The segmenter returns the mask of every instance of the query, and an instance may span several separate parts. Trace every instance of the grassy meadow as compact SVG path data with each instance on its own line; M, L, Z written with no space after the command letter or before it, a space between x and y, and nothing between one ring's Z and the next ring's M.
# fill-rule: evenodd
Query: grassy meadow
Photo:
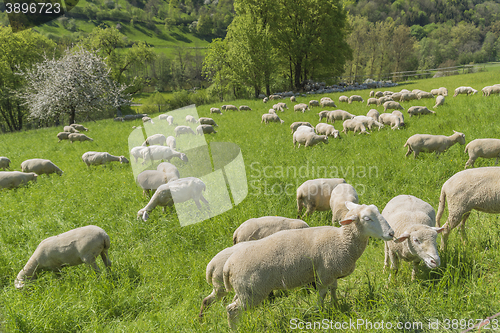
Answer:
M84 123L93 142L57 142L56 134L63 128L48 128L0 135L0 155L11 158L13 170L20 170L21 161L31 158L48 158L64 171L64 175L39 176L37 183L15 190L0 190L0 332L228 332L225 307L233 297L232 293L208 309L203 320L197 320L201 301L213 290L205 280L205 267L213 256L223 249L232 245L232 233L246 219L268 215L296 217L295 189L306 179L340 176L357 189L361 203L378 205L380 212L390 199L401 194L411 194L428 202L437 210L441 186L452 175L462 170L468 157L463 146L455 145L437 159L434 154L421 153L418 159L405 158L407 138L416 133L452 135L454 130L465 133L467 142L477 138L500 138L499 112L500 96L481 97L481 88L499 82L500 67L491 67L485 72L411 82L388 90L448 88L449 94L444 105L436 109L437 115L405 118L406 128L394 131L387 127L367 135L341 134L341 139L330 139L329 144L297 149L293 148L289 125L295 121L307 121L316 126L320 107L302 114L293 112L293 103L286 101L290 109L279 115L286 124L261 124L261 116L272 106L259 100L241 100L224 103L251 106L254 111L232 112L212 116L219 126L217 134L205 135L208 142L231 142L240 146L245 163L248 186L248 196L231 210L197 224L181 227L174 212L163 213L160 208L155 209L147 222L136 219L137 211L149 202L135 182L130 165L115 163L88 169L81 159L83 153L90 150L128 156L128 138L134 125L140 125L140 121L119 123L108 120ZM307 330L306 322L347 323L342 332L375 332L382 321L387 332L457 332L470 323L500 312L499 291L500 231L499 216L473 211L467 222L468 244L464 246L456 229L451 232L447 252L441 254L441 267L431 271L423 267L416 281L411 281L411 265L403 262L396 278L388 283L388 272L383 272L384 241L371 239L353 274L338 281L339 308L330 306L328 295L325 309L316 309L317 294L304 288L292 290L241 315L239 332L322 331L323 327ZM13 281L41 240L89 223L102 227L111 237L110 258L113 264L111 273L98 275L84 265L64 268L60 273L45 272L21 291L15 289ZM337 104L338 108L359 115L366 114L371 107L366 106L369 90L344 93L345 95L360 94L366 103ZM312 226L331 225L331 212L316 212L305 220ZM480 91L477 95L452 97L455 88L464 84ZM434 98L403 103L404 108L422 104L433 110ZM199 116L210 116L209 109L217 104L197 107ZM477 159L476 167L494 165L494 160ZM315 95L307 98L299 97L298 103L320 98L324 95ZM174 160L182 177L184 166ZM326 95L337 101L340 93ZM335 128L342 129L341 122L335 122ZM398 322L407 329L397 329Z

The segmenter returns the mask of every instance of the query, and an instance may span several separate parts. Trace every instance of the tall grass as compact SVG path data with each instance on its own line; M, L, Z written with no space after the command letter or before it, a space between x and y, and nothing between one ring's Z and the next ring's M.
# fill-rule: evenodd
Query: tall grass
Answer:
M500 96L451 96L458 85L469 85L478 89L498 82L499 68L486 72L412 82L392 90L420 88L427 91L442 86L448 87L450 95L435 116L405 117L406 128L394 131L387 127L367 135L342 135L341 139L306 149L293 149L289 125L295 121L307 121L317 125L319 107L303 114L290 109L279 115L286 124L260 124L261 115L271 107L259 100L237 100L232 104L252 106L253 111L231 112L212 116L219 125L217 134L205 136L208 142L233 142L240 146L245 162L249 191L246 199L232 210L198 224L181 227L174 212L163 214L160 209L155 209L147 223L136 219L136 212L148 202L134 181L130 166L117 163L88 169L80 158L85 151L107 151L115 155L128 155L127 138L136 122L117 123L110 120L85 123L94 142L56 143L59 127L5 134L0 137L0 155L10 157L14 170L20 170L20 162L30 158L49 158L64 171L63 176L40 176L37 183L15 190L0 190L0 294L1 331L42 332L223 332L228 331L225 308L233 294L208 309L202 322L196 319L201 301L212 290L205 280L205 266L215 254L232 244L232 232L246 219L265 215L296 216L295 189L306 179L324 177L343 177L359 191L361 203L376 204L381 211L390 199L399 194L412 194L428 202L437 210L440 187L453 174L463 169L467 157L463 146L455 145L437 159L434 154L420 154L418 159L404 157L406 150L403 146L408 137L416 133L452 135L452 129L465 133L467 142L476 138L499 137L498 112ZM468 244L463 245L457 231L452 231L447 252L441 253L442 267L431 271L423 267L416 281L411 281L411 265L403 262L397 275L391 282L383 269L384 243L373 238L353 274L339 281L339 309L328 305L323 310L316 309L317 294L304 288L290 291L243 314L239 328L240 332L275 332L294 331L294 324L330 320L334 323L363 321L367 325L341 330L345 332L378 331L367 322L424 323L404 330L411 332L442 332L446 331L446 319L479 319L499 312L499 216L473 212L467 222ZM13 280L42 239L87 224L99 225L111 236L110 256L113 263L111 274L97 275L86 265L64 268L60 273L46 272L22 291L15 290ZM331 220L331 212L316 212L305 220L312 226L329 225ZM359 116L371 109L363 103L337 106ZM433 109L434 99L407 102L403 106L423 105ZM215 105L198 107L199 116L210 116L209 109ZM478 159L476 167L493 165L493 160ZM323 97L315 95L308 98L298 98L300 103ZM429 323L440 323L437 330L429 329ZM359 91L364 98L368 99L368 91ZM338 101L339 93L328 95ZM395 328L386 331L402 331Z

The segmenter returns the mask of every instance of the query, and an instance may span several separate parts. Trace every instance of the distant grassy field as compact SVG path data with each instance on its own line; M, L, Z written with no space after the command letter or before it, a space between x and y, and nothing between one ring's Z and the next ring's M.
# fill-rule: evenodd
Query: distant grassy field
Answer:
M331 139L328 145L293 149L289 125L295 121L307 121L316 126L320 107L302 114L293 112L293 104L287 101L290 109L279 115L286 124L261 124L261 115L272 106L259 100L239 100L230 102L236 105L249 105L254 111L232 112L212 116L219 125L217 134L205 136L208 142L232 142L240 146L245 163L249 191L246 199L233 209L203 222L181 228L175 212L164 214L159 208L154 210L147 222L136 219L137 211L149 202L135 182L129 165L114 164L87 169L80 156L90 150L128 156L128 136L140 121L120 123L109 120L85 123L94 142L57 143L56 134L63 128L51 128L1 135L0 156L10 157L14 170L20 170L21 161L31 158L49 158L65 172L62 176L40 176L37 183L15 190L0 190L0 308L0 332L228 332L225 307L234 294L208 308L201 323L197 317L201 301L213 289L205 281L205 266L215 254L232 244L232 234L239 224L250 218L268 215L296 217L295 188L307 179L326 177L343 177L357 189L361 203L378 205L380 212L390 199L401 194L411 194L428 202L437 210L441 185L455 173L462 170L467 159L463 146L455 145L437 159L434 154L420 154L418 159L404 157L406 139L416 133L452 135L453 130L465 133L467 142L477 138L500 138L499 112L500 96L481 97L480 88L499 82L500 68L494 67L485 72L411 82L389 90L448 88L449 93L444 106L437 108L435 116L405 117L406 128L394 131L387 127L367 135L342 135L340 140ZM269 332L306 331L306 322L356 323L339 332L377 332L381 321L395 325L387 332L401 332L396 326L401 321L408 332L457 332L468 323L499 312L500 248L499 216L474 211L467 222L468 244L464 246L456 230L452 231L447 252L441 254L441 268L430 271L424 267L416 281L411 282L411 264L403 263L396 279L388 284L388 273L383 271L384 243L371 239L353 274L339 281L340 309L328 305L322 310L316 310L317 295L304 289L293 290L242 315L239 332ZM113 264L111 274L97 276L85 265L65 268L59 273L46 272L21 292L14 288L13 281L42 239L87 224L98 225L107 231L111 239L110 257ZM316 212L306 220L311 226L330 225L331 212ZM366 114L369 109L364 102L337 106L356 115ZM477 95L452 97L454 88L462 85L471 86L480 91ZM423 105L433 109L434 99L406 102L403 106ZM210 107L221 105L206 105L198 108L198 116L209 116ZM494 160L478 159L476 167L493 165ZM356 91L345 95L359 94L367 101L369 91ZM307 98L298 98L299 103L323 97L315 95ZM341 94L328 94L337 102ZM176 160L181 176L185 169Z

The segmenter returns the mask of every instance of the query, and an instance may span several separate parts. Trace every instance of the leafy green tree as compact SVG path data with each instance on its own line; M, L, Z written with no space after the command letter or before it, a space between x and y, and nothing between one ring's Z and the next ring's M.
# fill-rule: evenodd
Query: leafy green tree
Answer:
M231 73L227 55L228 53L228 45L227 40L223 40L219 38L212 41L208 46L203 64L203 73L204 75L212 85L210 90L214 96L218 96L221 101L223 100L225 94L228 92L231 81Z

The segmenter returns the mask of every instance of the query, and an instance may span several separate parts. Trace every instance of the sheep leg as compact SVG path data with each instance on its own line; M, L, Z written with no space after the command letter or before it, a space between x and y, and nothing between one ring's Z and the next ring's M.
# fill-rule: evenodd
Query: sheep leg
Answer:
M389 250L388 246L386 242L384 242L385 253L384 262L384 266L383 271L385 272L389 266L390 261Z
M414 281L416 277L419 270L418 266L420 261L413 261L412 263L413 265L412 276L411 280Z
M199 315L200 318L204 317L203 316L203 312L205 308L209 307L212 303L217 301L226 295L227 295L227 293L224 288L225 287L219 288L214 286L212 293L205 298L203 299Z
M467 243L467 239L465 227L465 223L469 216L470 216L470 212L469 212L464 215L462 220L460 224L460 228L462 240L464 245L468 244Z
M495 165L498 165L500 157L500 156L497 156L495 163Z
M414 158L416 159L418 157L419 153L420 152L415 150L414 153Z
M244 310L244 305L241 301L240 299L235 296L236 300L232 301L234 302L230 304L226 307L227 313L228 323L231 330L235 330L238 317L241 311Z
M109 258L108 251L107 249L103 249L103 250L100 255L101 255L102 260L108 272L109 272L111 264L111 262Z
M334 280L330 286L329 285L329 289L331 296L331 302L332 306L338 307L338 300L336 292L337 290L337 279L334 279Z
M466 167L469 166L474 167L474 165L475 159L471 157L470 157L468 161L466 163L464 169L468 168ZM497 157L497 161L498 163L498 159ZM495 165L497 164L496 162Z
M90 257L86 257L82 258L82 261L85 263L90 265L94 270L96 274L100 273L100 270L96 262L95 257L90 256L92 257L88 258Z
M406 154L405 153L405 157L406 157L411 154L412 150L410 146L408 146L408 150Z
M443 225L444 229L441 234L442 235L441 242L441 248L440 246L441 251L445 251L447 246L447 241L450 233L452 229L453 229L458 225L462 218L463 214L458 213L454 212L450 212L450 207L449 210L449 216L444 226Z

